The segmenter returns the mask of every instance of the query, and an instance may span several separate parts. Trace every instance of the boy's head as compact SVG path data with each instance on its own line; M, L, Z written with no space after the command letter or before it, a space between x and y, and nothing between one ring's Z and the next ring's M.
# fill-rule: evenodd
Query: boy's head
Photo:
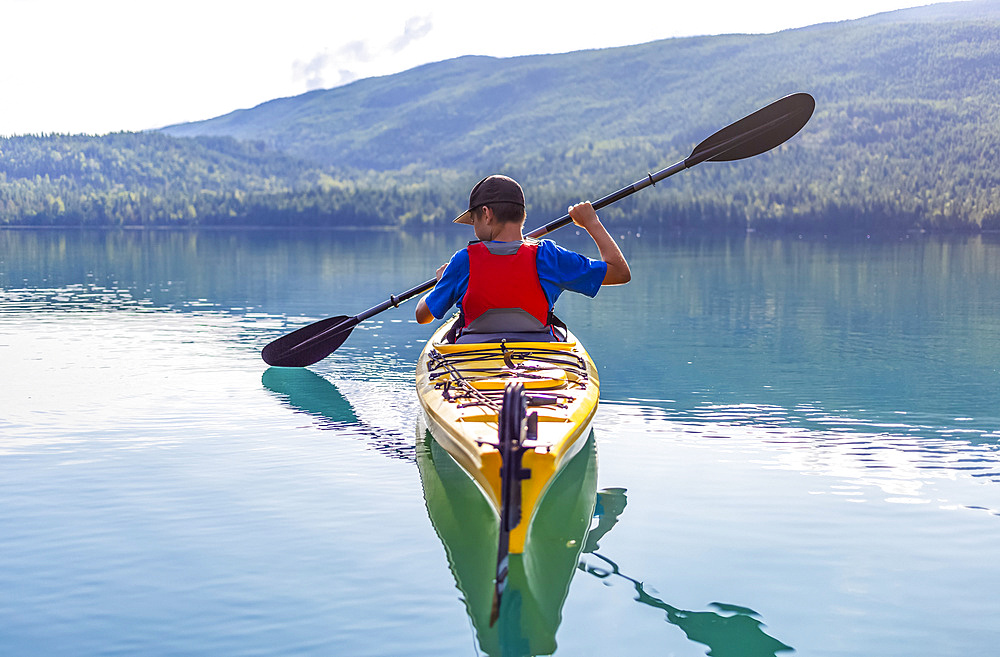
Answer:
M504 222L523 222L525 218L525 204L523 190L517 182L507 176L499 175L491 175L480 181L470 192L469 209L457 217L453 222L472 225L474 213L481 212L484 205L491 208L497 220Z

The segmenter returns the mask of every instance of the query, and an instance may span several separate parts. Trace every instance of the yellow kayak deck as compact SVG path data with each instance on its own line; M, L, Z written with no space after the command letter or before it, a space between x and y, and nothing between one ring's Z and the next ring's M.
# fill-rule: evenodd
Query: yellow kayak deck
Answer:
M498 448L499 417L505 387L511 383L522 383L528 414L537 413L537 433L524 442L520 467L527 473L520 485L520 522L510 531L510 553L523 553L527 529L539 503L553 477L585 443L599 401L599 377L590 356L571 333L565 342L503 342L452 344L443 342L452 322L446 322L430 339L421 354L416 367L416 385L427 428L433 437L478 484L499 514L501 494L501 454Z

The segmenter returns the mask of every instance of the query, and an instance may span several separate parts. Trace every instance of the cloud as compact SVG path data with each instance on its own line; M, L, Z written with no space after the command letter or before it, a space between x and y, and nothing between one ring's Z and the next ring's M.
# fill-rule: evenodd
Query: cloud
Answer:
M325 51L318 54L307 62L297 61L293 63L293 80L304 81L307 91L344 85L364 76L364 66L384 57L395 55L429 34L433 28L430 18L415 16L407 20L404 26L403 33L393 38L385 45L375 46L369 41L356 40L345 43L334 52Z
M324 83L323 72L327 65L331 56L327 53L321 53L308 62L297 61L293 64L294 76L295 81L304 80L306 85L307 90L311 90L321 88Z
M367 43L363 41L353 41L346 44L337 50L336 56L340 59L356 62L371 62L377 55L371 49Z
M393 39L388 46L389 50L393 53L397 53L404 49L412 43L419 40L427 35L432 29L432 24L429 17L411 17L405 24L403 34Z

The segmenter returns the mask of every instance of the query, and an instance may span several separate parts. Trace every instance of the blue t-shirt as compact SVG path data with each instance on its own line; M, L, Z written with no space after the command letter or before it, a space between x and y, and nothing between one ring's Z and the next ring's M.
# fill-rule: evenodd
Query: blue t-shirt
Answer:
M598 293L607 272L607 264L600 260L594 260L564 248L552 241L543 239L539 241L536 256L536 263L539 280L549 304L550 312L561 293L567 290L593 297ZM468 286L470 265L467 249L460 249L451 259L440 280L426 298L427 307L437 319L443 318L453 306L460 306Z

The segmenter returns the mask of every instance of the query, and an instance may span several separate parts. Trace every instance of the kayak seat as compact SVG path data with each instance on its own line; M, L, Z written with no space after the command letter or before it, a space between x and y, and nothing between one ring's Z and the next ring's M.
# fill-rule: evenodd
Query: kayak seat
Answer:
M498 342L502 341L517 342L552 342L565 340L565 331L560 331L559 328L565 329L565 325L550 313L550 326L543 325L537 318L520 308L494 308L488 310L455 335L449 335L449 341L458 344ZM461 316L455 326L463 324Z

